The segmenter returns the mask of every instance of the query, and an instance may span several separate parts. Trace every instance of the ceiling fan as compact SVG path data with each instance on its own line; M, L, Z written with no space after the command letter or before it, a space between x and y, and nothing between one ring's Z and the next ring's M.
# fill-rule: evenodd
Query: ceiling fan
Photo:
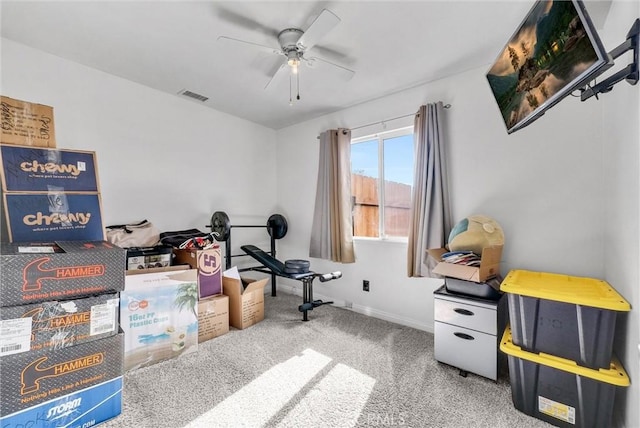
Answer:
M340 22L340 18L327 9L323 9L306 31L296 28L287 28L277 33L278 48L263 45L225 36L218 36L218 41L237 46L241 45L284 57L284 61L271 77L265 86L265 90L282 75L289 74L290 82L290 105L292 101L292 89L294 81L297 87L296 99L300 100L299 85L299 67L303 62L311 68L317 63L329 65L345 80L349 80L355 73L354 71L335 63L314 55L309 55L309 51L328 33ZM247 23L248 19L237 17L233 20ZM257 23L255 27L261 27Z

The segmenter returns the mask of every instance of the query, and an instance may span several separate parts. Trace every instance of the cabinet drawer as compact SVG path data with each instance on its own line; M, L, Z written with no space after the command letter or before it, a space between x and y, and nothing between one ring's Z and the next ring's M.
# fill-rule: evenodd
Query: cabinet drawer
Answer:
M497 337L476 331L440 322L435 322L434 341L434 355L436 360L473 373L495 380L497 379Z
M497 335L497 307L490 308L473 305L453 300L447 300L439 298L434 298L434 320L471 329L493 335Z

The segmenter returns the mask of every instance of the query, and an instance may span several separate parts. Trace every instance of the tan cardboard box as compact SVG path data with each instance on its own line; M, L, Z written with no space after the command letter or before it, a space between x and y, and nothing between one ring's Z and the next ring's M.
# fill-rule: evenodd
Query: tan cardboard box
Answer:
M258 280L243 278L241 279L238 271L236 267L223 272L223 284L223 293L229 297L229 315L230 325L239 329L243 329L262 321L264 318L264 287L268 283L268 279ZM248 283L247 287L243 290L242 280Z
M447 277L451 277L476 282L483 282L500 274L500 264L503 246L484 247L482 253L480 267L468 266L450 263L442 262L442 255L449 251L445 248L431 249L426 250L429 255L439 262L433 270L434 273Z
M0 112L1 123L0 130L0 143L19 145L43 147L56 148L55 133L53 115L53 108L49 106L22 101L3 96L0 96L1 109Z
M201 299L198 303L198 344L222 335L228 333L229 329L229 297L225 295L218 295L205 299Z

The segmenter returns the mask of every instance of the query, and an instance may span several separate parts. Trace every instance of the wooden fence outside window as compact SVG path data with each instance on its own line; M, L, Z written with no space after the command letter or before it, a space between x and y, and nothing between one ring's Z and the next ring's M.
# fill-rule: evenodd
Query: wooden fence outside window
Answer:
M369 237L379 237L379 208L378 179L358 174L352 174L351 188L352 192L354 236ZM403 237L408 236L409 224L409 213L411 201L411 186L397 182L385 181L384 231L386 236Z

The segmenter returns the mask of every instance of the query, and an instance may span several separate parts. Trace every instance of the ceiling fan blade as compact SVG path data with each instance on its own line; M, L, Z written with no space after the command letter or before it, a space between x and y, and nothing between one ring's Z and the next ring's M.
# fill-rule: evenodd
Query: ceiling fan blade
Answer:
M248 17L239 14L223 7L218 6L217 11L217 15L224 20L240 27L253 31L259 31L266 35L276 38L278 34L279 30L263 25L263 24Z
M313 68L316 61L322 64L326 64L332 66L334 70L338 72L341 78L345 80L349 80L355 75L355 71L334 63L318 57L311 57L307 58L305 57L301 59L303 59L309 66Z
M271 78L267 83L264 88L265 90L270 86L273 81L279 80L279 77L289 72L289 67L285 61L279 68L278 68Z
M316 18L310 26L303 34L297 42L297 46L303 50L309 50L316 44L332 29L340 22L340 18L330 11L326 9L323 9L319 16Z
M267 46L251 42L233 38L224 36L219 36L217 41L227 43L225 44L241 45L258 49L264 52L280 55L284 55L280 49Z
M353 62L353 59L346 54L335 49L326 46L316 45L313 48L313 53L320 55L324 58L330 58L334 60L337 60L341 62Z

